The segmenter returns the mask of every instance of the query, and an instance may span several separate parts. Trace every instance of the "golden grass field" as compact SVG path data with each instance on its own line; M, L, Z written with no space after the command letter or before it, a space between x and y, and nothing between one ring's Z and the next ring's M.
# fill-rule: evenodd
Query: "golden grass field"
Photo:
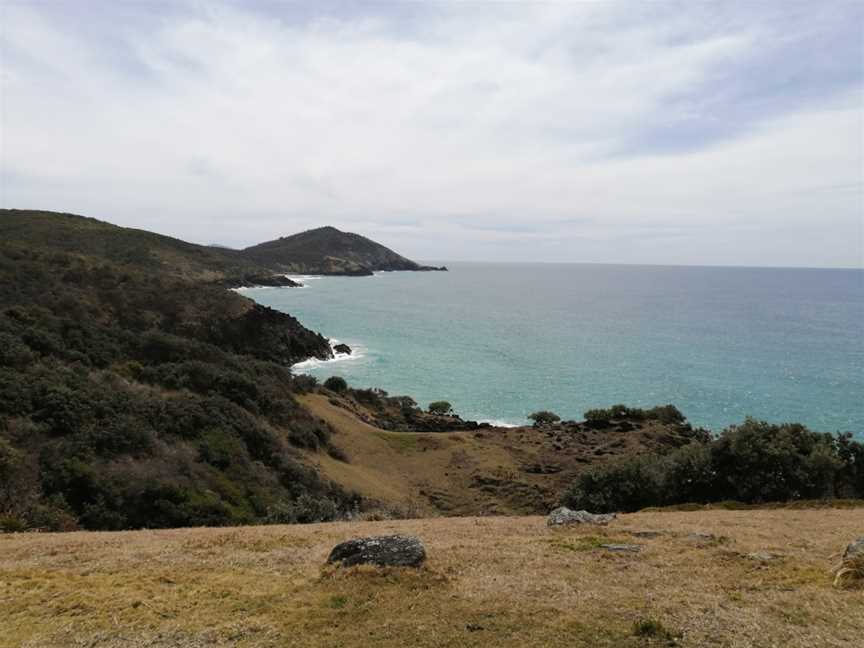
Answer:
M347 646L665 646L792 647L864 646L864 589L833 589L831 572L847 543L864 534L864 509L842 509L658 512L623 515L607 527L548 529L542 517L481 517L236 528L207 528L151 531L0 535L0 646L52 647ZM423 570L366 568L336 569L324 565L332 545L351 537L391 533L417 534L425 542L429 558ZM643 544L640 553L612 553L598 546L606 541ZM693 539L692 533L716 535L716 539ZM772 553L773 559L750 557L749 553ZM640 531L659 531L655 537L641 537Z

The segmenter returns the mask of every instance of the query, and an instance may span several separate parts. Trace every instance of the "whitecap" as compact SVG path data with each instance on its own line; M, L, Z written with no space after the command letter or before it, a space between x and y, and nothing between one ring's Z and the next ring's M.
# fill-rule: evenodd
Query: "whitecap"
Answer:
M365 347L355 344L350 345L352 350L352 354L340 353L335 353L333 358L325 359L312 358L296 363L292 366L292 370L306 370L315 369L338 362L357 361L366 357L366 351ZM329 341L331 348L341 343L340 341L332 337Z
M477 419L477 423L487 423L495 427L514 428L521 427L528 424L526 423L512 423L512 422L495 419L485 418L481 418Z

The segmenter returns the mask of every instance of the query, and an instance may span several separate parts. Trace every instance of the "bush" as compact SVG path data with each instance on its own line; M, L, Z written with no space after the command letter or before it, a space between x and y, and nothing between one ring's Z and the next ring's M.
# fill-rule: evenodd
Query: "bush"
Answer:
M534 422L534 426L536 427L553 424L560 421L560 417L556 414L550 411L544 411L546 410L534 412L527 417Z
M347 390L348 386L346 381L342 377L338 376L333 376L324 381L324 387L329 390L339 393L343 393Z
M429 404L428 411L433 414L440 415L447 415L452 413L452 406L449 402L445 401L436 401Z
M357 402L380 411L384 406L384 398L387 398L387 392L379 389L352 389L351 394Z
M666 506L692 502L709 503L729 500L752 504L776 501L845 497L864 498L861 474L864 469L864 444L854 441L847 435L835 436L813 432L801 424L776 425L747 418L744 424L727 428L717 439L690 444L665 455L644 455L590 468L580 475L564 495L563 501L567 506L598 511L631 511L651 506Z
M656 406L650 409L632 408L622 404L616 404L607 409L591 409L584 413L585 420L590 423L599 424L606 424L614 420L620 420L624 419L640 421L651 420L666 424L682 424L686 422L686 417L673 405Z
M302 393L307 393L314 392L318 385L318 380L313 376L306 374L301 374L293 377L292 380L292 385L295 391Z

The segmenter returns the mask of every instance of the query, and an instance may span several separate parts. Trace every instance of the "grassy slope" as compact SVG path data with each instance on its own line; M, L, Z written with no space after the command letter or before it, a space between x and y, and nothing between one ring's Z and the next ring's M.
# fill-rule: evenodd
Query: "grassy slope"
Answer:
M350 491L413 511L455 515L527 514L550 510L578 472L588 465L659 448L668 443L683 444L690 439L679 436L668 426L647 425L644 429L629 431L604 430L579 434L550 434L530 428L509 428L443 433L408 433L384 431L364 422L343 407L336 406L324 395L311 394L298 397L299 402L315 417L325 420L334 431L332 443L347 453L349 465L319 453L310 457L324 475ZM550 472L538 472L538 467Z
M864 633L864 594L832 589L830 571L843 547L864 529L864 509L647 513L624 515L605 528L547 529L542 518L463 518L218 529L189 529L111 533L23 534L0 536L0 618L4 618L0 646L58 647L72 645L174 647L223 646L661 646L668 641L634 636L633 623L645 619L657 620L685 646L858 646ZM353 536L396 532L417 534L425 541L430 560L420 572L370 569L334 570L323 565L333 544ZM641 554L612 554L596 546L605 540L642 543ZM701 543L687 537L692 532L726 536L726 541ZM746 557L748 553L767 551L781 556L766 563ZM661 536L648 539L631 535L640 530L661 531Z
M229 250L198 245L143 230L121 227L95 219L71 214L32 210L1 209L0 214L0 238L6 243L19 243L35 248L43 248L78 254L105 261L145 268L162 275L198 282L216 282L252 276L271 274L270 270Z

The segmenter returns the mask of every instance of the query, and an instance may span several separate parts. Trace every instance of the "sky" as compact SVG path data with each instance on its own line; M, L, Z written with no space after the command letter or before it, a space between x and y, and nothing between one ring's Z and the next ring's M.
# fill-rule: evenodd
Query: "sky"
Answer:
M247 2L0 1L0 206L73 212L199 242L241 247L325 224L365 234L415 259L838 267L864 267L864 3L855 1L621 2Z

